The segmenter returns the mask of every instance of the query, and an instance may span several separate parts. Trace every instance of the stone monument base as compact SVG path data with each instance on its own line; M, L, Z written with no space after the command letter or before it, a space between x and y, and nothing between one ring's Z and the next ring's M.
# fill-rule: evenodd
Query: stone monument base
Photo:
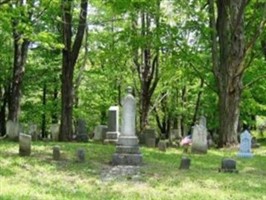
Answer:
M207 149L208 151L207 144L206 146L202 146L196 145L194 145L194 147L192 143L191 151L192 153L199 154L207 154Z
M253 154L251 153L246 153L240 152L236 155L239 157L244 157L248 158L253 157Z
M111 143L112 144L116 144L118 141L118 137L119 133L117 132L108 132L110 131L106 132L106 137L104 141L105 144Z
M116 153L113 155L112 164L115 165L141 165L142 163L142 156L139 152L139 154L130 154L122 153L124 154Z
M112 164L115 165L140 165L142 162L142 155L140 154L138 142L138 138L135 136L129 136L121 135L118 140L116 149L116 153L113 156Z

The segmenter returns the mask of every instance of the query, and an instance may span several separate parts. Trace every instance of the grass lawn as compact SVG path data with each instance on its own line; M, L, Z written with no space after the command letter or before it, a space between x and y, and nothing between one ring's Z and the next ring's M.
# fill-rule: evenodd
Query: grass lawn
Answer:
M0 141L0 199L3 200L74 200L84 199L93 200L125 200L130 199L134 200L138 199L143 200L175 200L179 199L200 200L266 200L266 143L257 149L253 149L254 157L247 159L236 157L236 151L227 149L221 150L210 149L207 155L201 155L187 154L191 159L191 169L186 171L178 169L182 155L182 150L174 148L167 149L166 153L153 149L141 147L144 163L141 169L141 180L137 181L130 180L117 180L105 182L101 180L101 171L108 166L115 150L115 146L95 143L57 143L33 142L32 147L32 155L29 157L20 157L18 154L18 144L12 142ZM218 173L218 168L223 157L230 157L236 159L239 173ZM75 161L75 151L81 147L86 149L86 162L79 163ZM63 160L57 161L52 160L52 149L54 145L60 145Z

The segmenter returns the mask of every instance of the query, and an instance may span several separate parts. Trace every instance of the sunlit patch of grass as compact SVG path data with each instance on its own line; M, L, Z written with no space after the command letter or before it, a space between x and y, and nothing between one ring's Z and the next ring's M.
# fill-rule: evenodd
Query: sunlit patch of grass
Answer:
M143 199L147 200L156 199L169 200L174 199L215 200L245 200L266 199L265 184L266 186L266 148L264 143L260 148L253 150L254 157L249 159L236 157L237 150L221 149L223 150L212 149L205 155L189 154L183 154L182 149L173 148L169 148L166 152L162 152L156 149L141 147L144 163L141 168L141 179L138 181L127 180L121 181L102 182L100 178L101 174L103 168L110 164L112 155L115 151L115 145L104 145L97 143L55 143L33 142L32 149L32 155L29 157L20 157L18 154L18 144L12 142L0 141L0 199L7 200L20 199L24 200L32 199L41 200L45 199L58 200L86 199L101 200L107 199L124 200L130 199L138 200ZM236 160L239 173L218 173L221 162L224 157L229 157ZM191 166L190 170L178 170L182 155L191 158ZM57 161L52 160L52 148L56 145L60 146L61 152L63 156L61 160ZM82 163L76 162L76 150L82 147L86 153L86 160Z

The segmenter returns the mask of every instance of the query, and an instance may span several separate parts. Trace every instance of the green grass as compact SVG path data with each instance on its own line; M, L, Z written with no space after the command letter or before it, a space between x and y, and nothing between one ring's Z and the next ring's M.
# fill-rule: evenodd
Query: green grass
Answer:
M166 153L161 152L156 149L140 148L143 155L144 164L141 168L141 173L142 177L140 181L126 180L118 180L107 182L101 182L101 175L102 169L107 167L116 148L111 145L103 145L95 143L82 144L78 143L54 143L34 142L32 148L32 155L29 157L20 157L18 154L18 144L12 142L0 141L0 200L69 200L73 199L77 200L81 199L102 200L136 199L145 200L169 200L173 199L218 200L266 200L266 145L262 145L259 149L254 149L254 157L250 159L236 158L236 150L209 150L207 155L201 155L187 154L191 159L191 169L186 171L178 169L182 155L182 149L169 148ZM237 160L237 168L240 172L236 174L224 173L217 173L222 157L231 157ZM86 162L81 163L75 162L75 151L81 147L86 149ZM52 149L54 145L60 145L63 160L57 161L52 160Z

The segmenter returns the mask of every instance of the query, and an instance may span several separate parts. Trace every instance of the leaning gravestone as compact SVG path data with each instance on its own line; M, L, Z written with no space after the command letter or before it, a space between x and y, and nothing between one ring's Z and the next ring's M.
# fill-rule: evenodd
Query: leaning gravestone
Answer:
M76 140L79 142L88 142L89 139L87 131L87 128L85 120L81 119L79 119L77 120L76 131Z
M94 135L93 140L100 141L98 140L103 141L106 137L106 133L108 129L109 128L105 125L97 125L94 130Z
M240 157L251 157L254 155L251 152L251 142L252 138L250 133L246 130L242 133L241 132L240 139L240 149L238 155Z
M128 86L127 93L128 93L123 102L122 119L122 124L121 135L119 136L116 148L116 152L113 156L113 157L112 161L113 165L140 165L142 162L142 156L139 150L138 139L136 136L135 128L135 124L136 106L135 100L132 94L132 88Z
M8 120L6 124L6 131L7 137L11 140L18 141L19 137L20 126L18 122L14 122L10 120Z
M207 143L207 130L204 126L200 124L201 125L196 125L193 127L192 136L192 147L191 149L192 153L203 153L203 154L207 153L208 146Z
M119 107L117 106L112 106L109 108L108 115L108 129L106 133L106 137L104 141L106 143L117 143L120 132L119 134Z
M22 156L30 156L31 152L31 136L26 134L20 133L19 136L19 155Z
M36 124L30 124L29 129L29 135L33 136L32 137L32 141L37 141L38 137L38 128Z
M53 141L58 141L59 139L59 124L51 124L50 130L51 134L51 137Z

